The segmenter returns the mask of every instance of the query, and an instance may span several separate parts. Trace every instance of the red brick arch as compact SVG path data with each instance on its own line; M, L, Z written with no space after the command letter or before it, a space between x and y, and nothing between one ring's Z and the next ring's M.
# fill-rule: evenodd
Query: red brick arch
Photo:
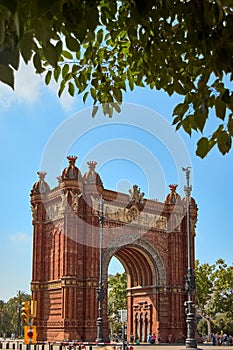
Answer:
M127 328L128 338L132 333L142 341L146 341L149 333L160 334L162 341L167 341L169 333L179 340L186 331L186 319L184 311L184 301L188 299L184 286L184 277L187 271L187 229L185 203L176 194L177 202L171 201L169 195L163 203L156 200L144 199L144 195L135 184L129 195L105 189L99 175L94 172L95 162L89 162L91 174L87 173L83 178L75 165L75 157L69 157L70 164L58 179L58 186L52 189L44 181L46 173L39 172L39 180L33 187L31 193L32 222L33 226L33 263L31 287L33 300L37 301L37 315L33 321L37 326L38 341L53 341L72 340L95 341L97 334L97 326L98 308L96 294L99 280L100 254L100 223L98 203L101 197L104 201L104 212L102 262L104 287L107 288L108 268L110 260L114 255L122 263L127 274L127 307L128 311ZM191 219L191 237L192 259L194 263L195 223L197 219L197 204L192 200L190 209ZM104 340L108 340L107 296L103 302Z
M158 314L157 306L154 299L155 294L159 291L166 290L166 269L160 254L151 242L144 238L137 238L133 242L133 235L131 235L132 243L128 243L128 237L124 236L120 238L120 248L119 245L119 238L117 242L113 241L110 246L105 251L103 257L103 278L107 282L108 266L110 261L113 256L119 259L125 269L127 276L127 329L128 337L133 334L135 338L138 337L142 341L147 341L148 335L153 331L157 333L159 326L158 317L154 316ZM115 248L116 242L118 246Z
M105 251L103 257L103 275L106 281L108 273L108 266L111 259L114 255L122 264L132 280L134 276L135 276L138 282L145 280L142 285L155 285L158 287L166 287L166 270L160 254L150 241L142 238L138 238L130 244L128 242L128 238L124 239L122 236L121 241L121 247L115 247L115 241L113 241L109 247ZM134 286L132 281L131 282L130 286ZM116 243L119 244L119 238ZM110 248L112 244L113 248Z

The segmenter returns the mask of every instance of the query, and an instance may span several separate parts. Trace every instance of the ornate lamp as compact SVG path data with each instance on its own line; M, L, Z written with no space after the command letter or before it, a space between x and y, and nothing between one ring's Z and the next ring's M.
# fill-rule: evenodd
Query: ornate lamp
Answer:
M188 255L188 259L187 274L185 278L185 288L188 293L188 299L185 303L185 307L187 318L186 316L187 332L187 337L185 342L186 348L191 349L197 349L197 342L195 338L195 318L193 297L193 293L196 288L195 277L193 268L192 264L191 243L190 220L190 200L192 188L190 184L190 167L182 168L186 175L186 186L184 186L184 190L186 195L187 217L187 237Z
M103 230L103 226L105 217L104 216L104 202L101 196L99 203L99 218L100 226L99 255L99 281L97 290L98 308L97 329L97 335L96 342L99 342L97 343L103 342L103 324L102 309L104 297L104 293L102 275L102 260Z

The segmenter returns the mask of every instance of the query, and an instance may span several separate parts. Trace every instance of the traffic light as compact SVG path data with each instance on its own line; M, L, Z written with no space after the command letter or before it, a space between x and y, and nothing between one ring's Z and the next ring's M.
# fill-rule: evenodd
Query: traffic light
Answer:
M31 312L31 316L32 318L36 317L37 313L37 301L31 300L31 307L30 308Z
M36 332L36 326L24 326L24 343L27 344L36 344L37 333Z
M22 302L22 305L21 314L24 324L28 325L30 320L30 301L24 301L26 302Z

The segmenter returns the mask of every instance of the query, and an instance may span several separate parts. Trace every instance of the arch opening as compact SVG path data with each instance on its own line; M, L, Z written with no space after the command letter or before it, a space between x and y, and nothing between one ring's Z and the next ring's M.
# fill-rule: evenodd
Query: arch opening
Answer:
M148 339L150 334L156 333L158 335L159 329L157 292L159 287L164 287L166 282L165 268L162 260L155 248L148 242L146 240L139 239L132 244L127 244L120 247L110 247L106 249L103 257L104 265L103 263L104 272L103 276L105 276L107 272L107 268L112 258L118 260L122 273L125 269L127 281L127 320L125 324L127 327L127 339L136 339L141 342L146 342ZM124 330L124 325L121 326Z

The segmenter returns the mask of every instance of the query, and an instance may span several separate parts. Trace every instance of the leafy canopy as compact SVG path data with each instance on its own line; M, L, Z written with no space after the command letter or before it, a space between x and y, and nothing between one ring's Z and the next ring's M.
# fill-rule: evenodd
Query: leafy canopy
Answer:
M119 315L120 310L126 310L127 308L127 277L125 272L121 274L117 273L109 277L108 284L108 319L112 334L115 333L119 333L119 330L122 330L122 323L120 317L120 313Z
M217 316L223 319L223 316L232 323L233 319L233 265L228 266L223 259L218 259L215 264L211 265L207 263L201 264L197 259L195 266L195 271L197 284L196 293L196 301L197 311L203 318L209 322L214 320L218 321ZM209 331L209 335L212 333Z
M119 310L126 310L127 308L127 291L126 293L127 285L127 281L126 274L125 272L121 274L120 273L116 273L116 275L110 276L109 280L108 281L108 290L109 288L108 297L108 313L110 316L115 315L118 317Z
M22 333L23 327L22 329L21 312L22 302L31 299L31 296L26 293L22 291L18 291L16 296L12 298L11 298L6 302L2 300L0 300L0 334L4 333L9 334L14 333L20 336Z
M233 132L233 93L232 89L233 67L233 0L118 0L49 0L0 0L0 80L14 88L14 71L18 69L21 57L26 63L32 60L36 73L40 74L44 72L45 83L49 84L52 78L59 83L58 92L59 97L66 88L72 97L77 93L82 94L84 103L89 96L93 101L93 117L97 112L99 102L103 107L103 112L111 117L114 110L119 111L124 92L139 87L148 86L152 89L162 89L170 95L176 93L183 96L183 102L178 104L173 110L173 123L177 129L182 128L191 135L194 130L203 133L210 111L215 114L217 123L213 122L211 135L201 136L197 144L197 155L203 158L216 145L222 154L226 154L231 148Z

